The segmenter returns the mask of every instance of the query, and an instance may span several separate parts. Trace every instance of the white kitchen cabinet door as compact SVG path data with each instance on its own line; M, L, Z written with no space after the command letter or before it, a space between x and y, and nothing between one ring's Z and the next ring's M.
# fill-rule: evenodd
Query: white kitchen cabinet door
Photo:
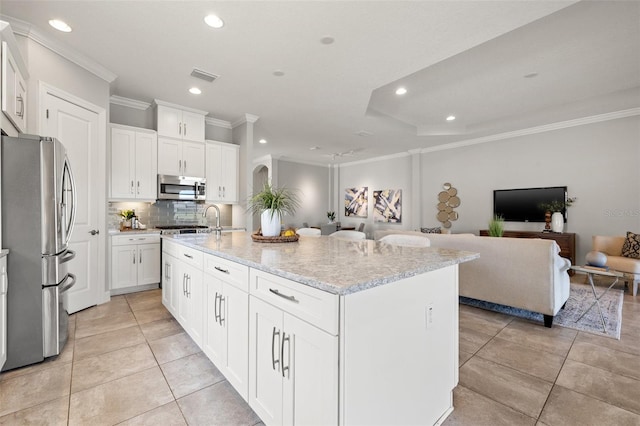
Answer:
M202 348L204 329L204 307L205 301L203 289L203 271L180 261L180 277L182 288L179 304L178 320L197 345Z
M283 387L283 424L290 425L338 425L338 390L339 386L338 367L338 336L333 336L291 315L284 313L284 328L282 353Z
M188 111L182 111L182 138L186 140L203 142L205 139L205 120L203 115L196 113Z
M224 365L226 378L243 398L247 401L248 395L249 323L249 294L225 283L223 286L222 315L223 313L222 323L226 330L226 343L225 360Z
M138 254L137 285L142 285L159 283L161 280L160 261L161 257L160 250L160 244L142 244L137 246Z
M116 289L137 286L137 245L123 245L121 246L112 246L111 267L111 289Z
M182 163L183 171L182 175L193 177L205 177L205 144L200 142L183 141L182 152Z
M158 135L182 139L182 110L162 105L157 105L157 129Z
M178 176L182 174L182 141L174 139L160 138L159 136L158 141L158 157L157 172L158 174Z
M0 258L0 370L1 370L6 361L7 355L7 292L8 286L7 263L6 255L5 257Z
M157 135L153 133L136 132L135 137L135 159L136 199L156 200L157 196Z
M208 273L204 275L204 288L206 300L205 315L205 338L203 344L203 351L221 372L225 363L225 358L224 354L226 347L226 343L227 331L220 320L222 316L220 311L222 302L222 281Z
M238 177L239 149L237 145L213 142L207 142L206 163L207 193L207 201L215 202L234 203L238 203Z
M110 151L111 161L111 190L110 197L114 199L126 199L135 198L135 156L136 152L135 145L135 140L136 136L135 131L112 127L111 132L111 147Z
M283 425L283 380L281 374L281 355L280 350L282 342L283 314L281 310L251 295L249 309L250 313L249 320L249 397L248 402L251 407L266 425Z
M163 269L162 282L162 300L163 304L172 315L177 316L178 309L177 308L176 303L178 299L177 287L180 283L177 279L176 263L177 261L173 256L169 255L166 252L162 254Z
M26 82L19 69L15 59L6 42L2 42L2 110L10 121L12 122L18 131L22 133L26 131L26 113L27 91Z

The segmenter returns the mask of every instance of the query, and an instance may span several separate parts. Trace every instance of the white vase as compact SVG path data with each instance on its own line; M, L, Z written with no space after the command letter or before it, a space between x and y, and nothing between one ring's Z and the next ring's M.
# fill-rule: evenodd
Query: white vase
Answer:
M266 237L279 236L281 231L281 220L279 212L273 212L270 210L264 210L261 215L261 225L262 235Z
M563 232L564 224L564 217L562 213L560 212L555 212L552 214L551 223L551 227L553 232L555 232L559 233Z

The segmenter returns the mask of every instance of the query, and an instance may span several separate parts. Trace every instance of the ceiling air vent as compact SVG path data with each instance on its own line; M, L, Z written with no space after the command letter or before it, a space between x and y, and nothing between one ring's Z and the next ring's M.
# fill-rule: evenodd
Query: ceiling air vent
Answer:
M191 73L191 76L204 80L208 82L212 82L220 76L198 69L196 68L195 67Z

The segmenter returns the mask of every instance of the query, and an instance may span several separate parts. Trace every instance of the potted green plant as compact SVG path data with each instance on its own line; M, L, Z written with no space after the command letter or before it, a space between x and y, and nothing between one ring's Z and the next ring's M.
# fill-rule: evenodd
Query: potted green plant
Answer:
M261 214L261 231L263 236L280 236L281 219L285 214L289 214L293 215L300 204L297 194L292 190L285 187L279 188L273 188L270 183L265 183L261 191L252 196L248 202L248 210L255 214Z
M335 220L335 218L336 216L334 211L328 211L327 214L328 220L329 218L329 223L333 223Z
M545 231L551 230L554 232L562 232L564 227L564 221L563 210L571 206L576 199L577 198L567 198L567 201L554 200L548 203L540 203L538 206L539 209L545 212Z
M121 229L127 228L131 228L132 226L131 219L136 216L135 215L135 211L133 210L121 210L118 214L121 218Z
M494 216L492 220L489 222L489 226L488 230L489 236L496 237L502 237L504 232L504 220L502 216Z

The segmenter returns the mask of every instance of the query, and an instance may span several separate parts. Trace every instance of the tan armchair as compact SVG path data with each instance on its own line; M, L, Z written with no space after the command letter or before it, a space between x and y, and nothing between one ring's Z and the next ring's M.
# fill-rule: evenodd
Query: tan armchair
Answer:
M629 287L631 293L636 297L638 290L638 284L640 281L640 259L629 258L622 256L622 249L626 236L593 236L592 241L592 250L604 253L607 257L606 265L610 268L625 274L624 280L627 284L632 283Z

